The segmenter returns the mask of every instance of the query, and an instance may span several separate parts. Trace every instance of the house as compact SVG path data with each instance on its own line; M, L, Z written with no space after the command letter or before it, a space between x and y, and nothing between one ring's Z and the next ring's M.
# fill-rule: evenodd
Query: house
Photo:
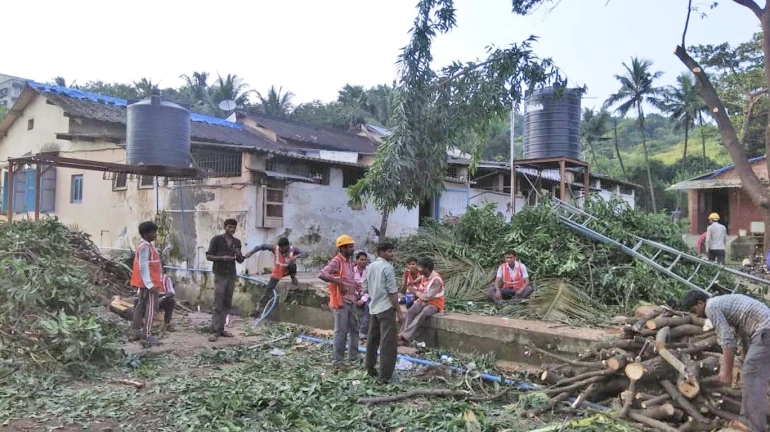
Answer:
M21 93L9 116L0 123L0 161L45 153L52 159L30 159L10 177L7 162L0 171L2 210L14 218L33 217L38 213L53 215L92 234L97 245L105 249L129 249L137 242L137 224L161 214L168 216L169 225L162 227L174 254L172 260L197 268L208 267L204 257L211 237L222 231L222 220L232 217L239 221L238 235L248 249L286 234L304 250L325 255L331 252L334 238L343 233L351 234L362 246L374 238L374 230L380 226L381 214L371 206L351 208L346 189L357 182L374 159L376 146L388 132L381 128L366 128L366 133L347 133L288 119L238 111L235 122L191 113L191 149L193 164L207 173L204 179L183 179L149 175L126 166L126 100L29 81ZM470 204L494 203L503 216L510 219L510 164L483 161L472 175L468 158L458 153L449 154L444 192L416 209L399 208L390 214L387 236L401 236L417 229L422 219L461 216ZM555 193L559 186L559 173L516 167L519 189L515 210L538 201L532 186L546 193ZM592 175L592 188L599 193L618 193L633 200L634 185ZM582 172L566 171L571 197L581 198ZM255 274L269 265L270 257L246 262L243 269Z
M0 106L10 108L16 101L25 85L26 80L13 76L2 74L0 74Z
M727 256L737 259L749 256L753 253L753 243L761 244L765 229L763 211L755 205L748 195L742 188L742 184L733 164L714 171L670 186L667 190L688 191L688 206L690 221L690 233L685 237L687 242L694 245L699 235L707 230L709 213L715 212L719 214L728 231L728 239ZM763 184L768 184L768 169L765 155L749 160L751 168ZM752 242L750 237L754 237L756 241ZM731 245L740 238L736 245Z

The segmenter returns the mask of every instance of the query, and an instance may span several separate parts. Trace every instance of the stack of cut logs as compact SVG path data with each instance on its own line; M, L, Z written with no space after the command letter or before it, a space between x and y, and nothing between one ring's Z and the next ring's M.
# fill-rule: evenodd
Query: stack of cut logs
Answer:
M718 377L721 352L713 330L705 330L706 320L665 308L655 307L640 317L628 320L622 331L622 337L598 343L594 349L573 359L535 347L529 347L529 354L538 353L560 363L544 363L541 379L547 387L544 391L552 399L544 406L526 413L531 416L538 415L571 402L571 408L581 407L588 401L613 408L621 418L625 418L659 431L710 431L724 421L737 418L740 411L741 391L729 385L719 384ZM734 371L741 370L738 357ZM739 374L734 372L734 382L739 381Z

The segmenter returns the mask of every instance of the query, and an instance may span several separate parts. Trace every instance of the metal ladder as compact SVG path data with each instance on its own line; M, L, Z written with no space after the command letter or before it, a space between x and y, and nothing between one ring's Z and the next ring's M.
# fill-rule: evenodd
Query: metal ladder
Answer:
M599 219L578 208L553 197L553 211L562 223L586 236L601 242L612 245L639 260L651 266L660 272L682 283L692 289L697 289L711 296L717 287L732 293L736 292L743 286L748 288L747 281L762 285L770 285L770 280L765 279L705 260L699 257L691 255L661 243L631 235L634 245L628 245L607 236L589 227L589 223L599 230L604 224ZM709 284L705 288L698 285L694 282L694 278L702 269L713 269L715 273ZM736 277L737 281L732 291L719 285L719 277L723 274L728 274ZM695 264L695 270L691 271L687 269L680 273L690 273L686 277L674 272L675 269L682 269L684 263ZM642 253L642 248L655 252L651 258ZM662 262L665 257L669 257L669 263Z

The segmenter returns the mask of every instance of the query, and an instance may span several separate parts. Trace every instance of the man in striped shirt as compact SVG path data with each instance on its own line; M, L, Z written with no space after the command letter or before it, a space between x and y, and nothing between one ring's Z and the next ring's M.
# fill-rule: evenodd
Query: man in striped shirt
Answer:
M719 380L725 384L731 384L734 359L737 348L737 340L730 327L734 327L744 346L745 352L741 373L743 384L741 414L741 421L732 421L730 426L740 430L748 430L752 432L767 432L767 394L770 377L770 316L770 309L763 303L750 297L739 294L725 295L711 298L705 293L699 290L690 290L682 300L682 308L700 317L706 316L712 323L717 336L717 340L723 351Z

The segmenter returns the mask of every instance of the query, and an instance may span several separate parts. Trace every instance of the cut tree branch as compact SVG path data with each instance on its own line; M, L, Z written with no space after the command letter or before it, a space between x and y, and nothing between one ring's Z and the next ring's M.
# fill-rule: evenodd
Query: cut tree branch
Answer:
M762 20L763 9L755 1L751 0L734 0L732 1L747 8L751 10L755 15L758 19Z
M688 0L688 9L686 17L686 19L682 36L682 39L681 46L685 47L686 46L686 42L685 42L692 10L692 0Z

